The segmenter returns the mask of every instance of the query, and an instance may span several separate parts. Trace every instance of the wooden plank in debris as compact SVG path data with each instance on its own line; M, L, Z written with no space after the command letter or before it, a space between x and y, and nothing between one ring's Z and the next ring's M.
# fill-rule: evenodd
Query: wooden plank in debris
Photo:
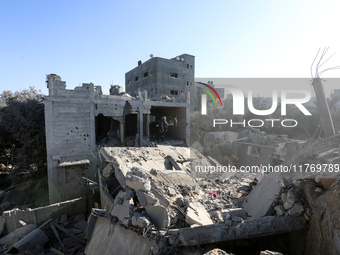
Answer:
M58 255L66 255L62 252L61 252L58 250L52 247L51 246L50 251Z
M84 244L86 244L86 242L80 238L68 232L67 229L64 228L54 222L52 222L55 226L56 227L67 234L68 235L74 239Z
M61 240L57 231L53 223L51 223L50 226L53 232L57 238L60 244L64 251L65 251L65 249L62 242L61 241Z

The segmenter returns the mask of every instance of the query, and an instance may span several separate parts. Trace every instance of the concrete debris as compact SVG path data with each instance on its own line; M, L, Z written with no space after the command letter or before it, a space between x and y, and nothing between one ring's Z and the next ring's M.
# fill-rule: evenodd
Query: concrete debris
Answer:
M194 228L183 228L179 229L179 238L182 244L190 246L194 245L207 244L231 240L235 240L244 238L259 237L262 235L268 235L272 233L283 233L295 230L301 230L306 228L305 221L291 216L286 217L266 216L267 217L258 218L245 221L240 224L226 228L225 224L216 224L196 227Z
M295 192L292 188L291 190L289 190L287 194L285 196L281 196L284 198L283 204L284 203L283 205L286 210L287 210L293 207L294 203L298 201L297 196L296 198Z
M248 218L247 213L244 209L240 208L231 208L223 210L222 211L222 212L225 218L228 219L226 218L230 219L230 216L237 216L243 219L244 220L246 220Z
M175 196L177 193L174 188L169 187L168 190L168 195L171 196Z
M80 230L85 233L86 231L87 226L87 222L84 220L82 220L78 222L73 226L76 228Z
M218 248L211 250L203 254L204 255L228 255L228 253Z
M286 136L271 134L267 134L255 128L248 127L238 133L226 131L216 132L192 132L193 136L191 147L208 157L211 156L220 163L225 166L234 165L238 167L245 166L268 165L269 162L268 157L273 151L282 156L285 163L289 164L295 161L307 142L303 140L290 139Z
M297 216L301 215L304 211L304 209L302 205L298 202L296 202L290 210L289 208L288 214L292 216Z
M8 253L16 253L30 250L35 249L39 246L42 248L43 245L49 240L47 234L46 236L45 232L40 229L35 229L19 241L12 246L9 250Z
M276 215L277 215L281 216L285 214L285 209L282 205L278 205L274 207L274 209L276 213Z
M65 250L69 254L83 254L85 247L85 233L87 225L83 214L74 216L64 214L59 218L55 219L55 221L49 220L38 227L34 224L28 224L23 227L17 229L0 239L0 254L8 253L11 254L24 252L30 254L47 254L49 250L56 254L64 254ZM71 242L66 241L68 238L72 238Z
M274 207L274 203L277 199L281 190L281 186L276 180L280 178L278 174L274 173L271 173L266 176L262 180L252 191L246 198L243 203L242 207L247 211L249 216L253 218L257 218L265 216L270 214Z
M284 254L279 252L266 250L265 251L261 251L260 254L261 255L284 255Z
M27 225L20 228L15 229L15 230L6 236L0 239L0 252L2 253L8 249L17 242L33 231L33 230L37 228L38 227L34 224L27 224Z
M143 229L148 228L151 224L149 220L141 214L137 213L136 213L132 216L131 220L131 224L136 227Z
M170 220L168 212L166 208L160 205L147 205L145 208L148 216L150 219L150 220L157 228L162 229L168 228L170 225Z
M138 190L136 191L136 195L138 199L140 205L143 206L150 205L154 205L159 202L152 193L145 193L144 191Z
M198 202L190 202L187 209L186 214L185 220L190 226L194 224L201 226L206 225L213 224L212 220L211 220L210 216L202 204Z
M132 173L128 173L126 177L126 185L131 188L137 191L137 190L146 191L150 191L151 189L151 187L150 180L147 179L139 176L137 175L133 175Z
M133 210L134 208L133 201L130 197L130 199L122 200L122 198L117 198L119 199L115 199L115 203L110 213L111 213L111 215L116 217L121 221L125 220L123 219L128 219L132 217L133 215Z

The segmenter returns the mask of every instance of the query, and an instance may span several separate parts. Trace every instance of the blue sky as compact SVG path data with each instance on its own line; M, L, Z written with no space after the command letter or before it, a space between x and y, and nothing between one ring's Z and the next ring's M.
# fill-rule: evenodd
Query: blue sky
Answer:
M88 1L84 0L54 1L50 0L33 1L2 0L0 4L0 92L7 90L17 91L33 86L47 94L45 75L51 73L59 74L70 89L84 82L92 82L103 87L104 94L108 94L110 84L118 84L124 86L125 73L136 66L138 60L146 61L150 54L168 59L183 53L196 55L196 77L310 77L309 68L318 49L326 46L330 47L329 54L337 52L325 67L340 65L340 40L339 31L340 17L339 13L340 1L295 1L238 1L234 0L212 1ZM340 77L340 70L324 74L323 77Z

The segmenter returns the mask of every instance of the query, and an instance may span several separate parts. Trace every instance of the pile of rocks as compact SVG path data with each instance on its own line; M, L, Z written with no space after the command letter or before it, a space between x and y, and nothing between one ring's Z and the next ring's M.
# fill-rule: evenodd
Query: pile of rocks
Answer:
M304 216L306 220L309 220L312 212L311 208L309 208L306 202L303 197L303 192L300 188L300 182L296 181L291 182L281 178L281 183L280 183L282 187L280 196L278 197L277 204L274 208L276 215L283 216L281 215L289 216L287 215L294 216Z

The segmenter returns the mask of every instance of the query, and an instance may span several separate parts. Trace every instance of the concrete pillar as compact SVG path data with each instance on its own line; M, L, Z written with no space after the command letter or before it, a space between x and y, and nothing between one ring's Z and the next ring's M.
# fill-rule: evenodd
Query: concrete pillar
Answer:
M120 140L123 145L125 141L124 126L124 122L120 121L120 125L119 129L120 127L119 131L120 135Z
M190 89L188 92L187 90L186 107L186 146L189 147L190 145Z
M147 123L146 124L147 138L150 139L150 114L146 114L146 121Z
M143 102L142 102L139 108L139 142L140 146L143 146Z
M332 119L327 101L324 90L323 85L320 78L318 77L319 78L314 78L312 82L312 85L314 89L317 101L317 106L320 112L320 114L325 134L326 137L334 135L335 133L334 127Z

